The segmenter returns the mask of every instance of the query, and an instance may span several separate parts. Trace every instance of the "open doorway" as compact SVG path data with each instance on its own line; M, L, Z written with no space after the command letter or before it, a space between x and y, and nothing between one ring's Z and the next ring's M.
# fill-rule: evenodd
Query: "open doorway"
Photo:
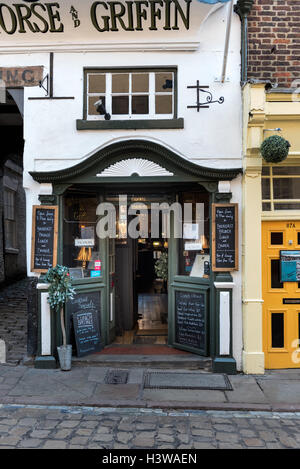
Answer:
M151 238L151 227L150 214L148 214L148 237L144 237L120 239L115 241L115 273L114 282L115 292L116 344L131 345L166 345L168 341L168 242L160 217L159 224L159 237Z

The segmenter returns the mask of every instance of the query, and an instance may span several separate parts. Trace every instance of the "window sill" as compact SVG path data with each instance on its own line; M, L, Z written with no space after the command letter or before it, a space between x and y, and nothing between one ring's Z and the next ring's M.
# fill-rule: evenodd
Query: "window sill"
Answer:
M160 119L138 120L112 120L108 121L102 120L77 120L76 122L77 130L107 130L114 129L112 130L121 129L119 130L128 129L134 129L132 130L141 129L184 129L184 118L179 118L177 119Z

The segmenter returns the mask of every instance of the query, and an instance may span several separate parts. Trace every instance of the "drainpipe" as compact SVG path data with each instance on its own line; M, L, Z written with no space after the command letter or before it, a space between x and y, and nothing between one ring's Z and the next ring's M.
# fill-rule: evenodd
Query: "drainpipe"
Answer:
M239 16L241 21L241 80L242 84L247 82L248 76L247 64L248 60L248 16L253 6L254 0L238 0L237 4L235 5L234 10Z
M227 67L228 53L230 36L232 20L234 0L231 0L229 5L228 6L228 12L227 25L225 43L224 54L222 71L221 78L221 83L225 83L224 82L226 78L226 69Z

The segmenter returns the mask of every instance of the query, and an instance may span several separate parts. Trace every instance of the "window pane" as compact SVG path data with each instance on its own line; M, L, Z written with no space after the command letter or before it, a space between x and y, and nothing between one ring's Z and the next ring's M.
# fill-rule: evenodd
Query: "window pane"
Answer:
M133 93L142 92L148 92L149 90L149 74L132 74L132 91Z
M272 204L263 202L262 205L262 210L265 211L271 211L271 205Z
M172 114L173 110L172 101L172 95L167 95L165 96L156 96L155 99L155 113L158 114Z
M264 166L262 168L262 176L265 176L270 175L270 169L271 168Z
M63 246L64 244L63 255L63 261L65 265L76 270L73 275L77 275L80 279L80 271L85 276L91 277L91 271L97 270L96 261L102 261L98 248L98 239L96 235L96 226L97 218L96 211L98 203L96 196L82 196L73 194L65 196L64 203Z
M15 218L15 192L5 189L4 192L4 218L10 220L14 220Z
M16 222L11 220L5 220L4 224L5 236L5 248L17 248L17 239L16 226Z
M112 99L112 114L129 114L129 97L127 96L113 96Z
M300 210L300 203L275 203L274 205L274 209L277 210Z
M276 288L276 289L285 287L284 286L283 284L280 280L280 260L278 259L272 259L271 262L271 288Z
M274 197L274 199L300 199L300 182L298 179L288 178L283 179L279 178L280 179L273 179Z
M128 93L129 91L129 74L113 74L112 77L112 92L115 93Z
M132 114L148 114L149 112L149 100L148 96L132 96Z
M89 97L88 102L88 114L91 115L104 115L103 110L100 114L97 110L97 107L99 107L94 105L94 104L101 99L104 107L105 109L105 96L96 96L92 97Z
M275 167L274 165L273 170L273 175L300 175L300 166L277 166Z
M282 245L283 243L283 232L272 232L271 235L271 245Z
M89 78L89 83L88 92L91 93L105 93L106 89L106 78L104 74L100 75L101 74L93 74L88 76Z
M192 220L186 219L182 219L182 237L179 241L179 275L207 278L210 274L210 234L209 211L209 198L208 194L199 192L182 193L182 204L190 204Z
M155 76L155 91L158 92L171 92L173 89L173 73L156 73Z
M284 314L282 313L272 313L271 327L272 329L271 336L272 334L272 348L283 348L284 346Z
M262 199L270 199L270 180L268 179L262 179Z

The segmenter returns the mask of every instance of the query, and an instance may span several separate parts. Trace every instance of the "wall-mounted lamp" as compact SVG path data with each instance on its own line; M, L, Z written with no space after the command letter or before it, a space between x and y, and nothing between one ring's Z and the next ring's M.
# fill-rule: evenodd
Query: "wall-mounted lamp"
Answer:
M94 104L95 108L96 106L96 110L100 115L104 115L105 120L109 120L111 119L111 115L108 113L107 112L101 98L96 102Z

